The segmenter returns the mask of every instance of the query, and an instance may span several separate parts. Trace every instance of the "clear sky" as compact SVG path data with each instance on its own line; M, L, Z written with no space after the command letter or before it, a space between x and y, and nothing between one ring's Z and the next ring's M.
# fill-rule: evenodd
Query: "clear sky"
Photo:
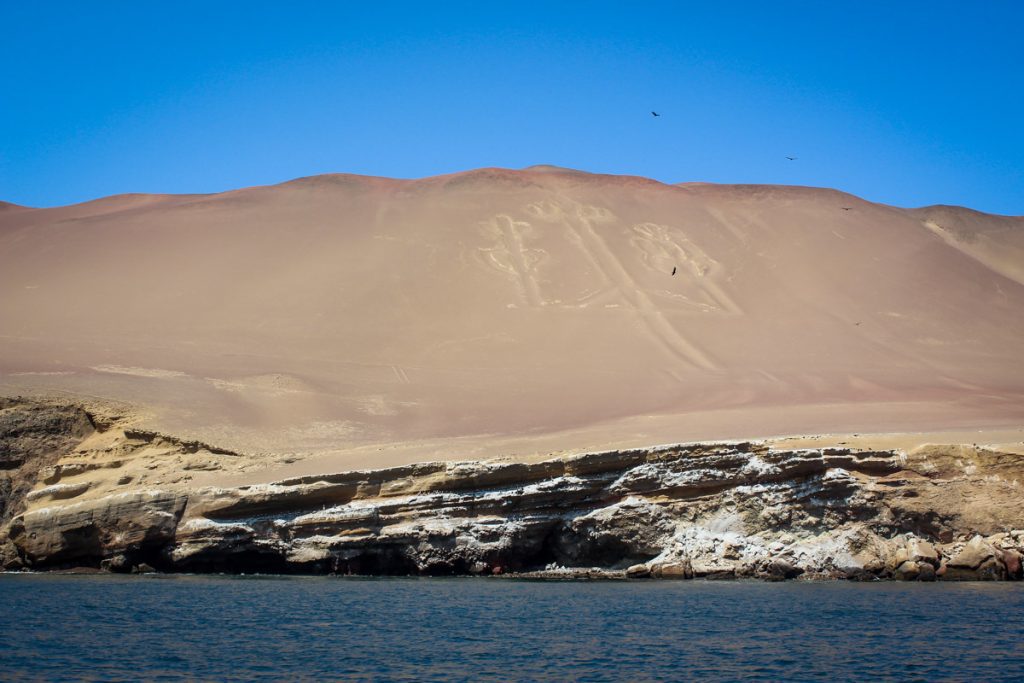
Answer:
M1024 214L1024 1L841 2L464 2L28 2L0 0L0 200L48 207L123 192L210 192L328 172L417 177L487 166L519 167L547 163L599 172L637 174L668 182L689 181L779 183L835 187L873 200L905 206L950 202L996 213Z

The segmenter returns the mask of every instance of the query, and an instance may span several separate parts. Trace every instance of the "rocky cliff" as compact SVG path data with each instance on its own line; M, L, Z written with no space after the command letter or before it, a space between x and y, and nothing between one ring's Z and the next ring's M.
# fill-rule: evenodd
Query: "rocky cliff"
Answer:
M426 463L381 470L318 475L232 488L193 485L190 472L216 469L240 455L197 442L137 430L74 405L9 399L0 405L0 541L5 568L49 569L88 566L117 571L335 573L342 574L520 574L555 577L771 578L1021 579L1024 538L1024 508L1021 504L1024 455L974 446L934 445L908 452L843 448L780 449L761 442L691 444L595 453L528 463L494 461Z

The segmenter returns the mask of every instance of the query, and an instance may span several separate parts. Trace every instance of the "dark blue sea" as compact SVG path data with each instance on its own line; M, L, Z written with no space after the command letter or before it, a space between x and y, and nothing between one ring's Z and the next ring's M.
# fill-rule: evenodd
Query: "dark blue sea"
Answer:
M0 580L0 680L212 680L399 680L422 681L548 680L611 681L680 680L863 681L1018 681L1024 674L1024 584L907 584L708 582L545 582L499 579L389 579L145 576L1 575Z

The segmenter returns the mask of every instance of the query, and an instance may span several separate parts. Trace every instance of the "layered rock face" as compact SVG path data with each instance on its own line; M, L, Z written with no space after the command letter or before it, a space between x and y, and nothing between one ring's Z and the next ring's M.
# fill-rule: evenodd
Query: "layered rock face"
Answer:
M79 408L65 405L52 406L0 398L0 531L4 528L14 516L23 511L26 496L36 484L41 472L52 465L94 428L87 413ZM0 542L0 562L11 560L13 548Z
M8 548L6 567L41 569L91 565L117 571L253 572L367 574L523 574L554 577L769 578L1020 579L1024 549L1024 506L1020 505L1024 455L966 446L931 446L910 452L832 448L779 450L757 442L682 445L591 454L532 463L490 462L428 463L382 470L301 477L268 484L230 488L194 487L187 477L110 476L110 471L159 471L159 462L174 462L176 471L216 468L219 460L239 456L204 444L122 429L105 449L117 457L97 460L92 422L73 419L70 406L22 404L14 408L51 426L53 437L38 460L38 482L29 494L7 498L7 508L17 513L0 535ZM24 430L7 429L4 454L26 443Z

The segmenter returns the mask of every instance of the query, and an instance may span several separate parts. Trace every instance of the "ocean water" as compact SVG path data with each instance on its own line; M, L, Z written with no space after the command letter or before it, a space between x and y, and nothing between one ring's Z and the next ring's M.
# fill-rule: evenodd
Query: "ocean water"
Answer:
M240 680L530 680L633 681L651 680L920 681L1019 680L1024 674L1024 584L906 584L710 582L544 582L501 579L390 579L159 576L4 575L0 577L0 680Z

